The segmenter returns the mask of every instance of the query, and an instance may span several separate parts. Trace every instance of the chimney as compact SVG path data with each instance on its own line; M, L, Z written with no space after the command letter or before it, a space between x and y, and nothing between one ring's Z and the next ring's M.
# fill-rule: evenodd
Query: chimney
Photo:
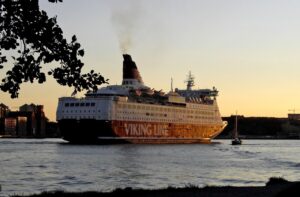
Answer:
M130 55L128 54L123 54L123 80L126 79L136 79L139 83L143 84L143 82L142 77L141 77L136 65L134 61L132 61L132 59Z

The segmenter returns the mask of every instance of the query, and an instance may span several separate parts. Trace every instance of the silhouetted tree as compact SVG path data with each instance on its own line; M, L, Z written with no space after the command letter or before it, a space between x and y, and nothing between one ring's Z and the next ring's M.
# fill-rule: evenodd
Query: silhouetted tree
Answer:
M58 26L56 17L49 18L46 12L39 9L39 0L0 0L0 70L9 63L5 54L14 54L11 56L12 62L11 69L7 72L0 85L1 90L10 94L12 98L17 98L21 83L38 81L38 83L44 83L46 80L46 74L41 69L43 64L54 62L58 63L58 66L47 73L48 75L52 75L60 85L74 87L74 94L82 90L96 90L98 85L108 82L100 73L96 73L92 70L88 73L82 75L81 70L84 65L79 58L84 56L84 51L74 35L70 43L64 38L62 29ZM62 0L48 0L53 3L62 2Z

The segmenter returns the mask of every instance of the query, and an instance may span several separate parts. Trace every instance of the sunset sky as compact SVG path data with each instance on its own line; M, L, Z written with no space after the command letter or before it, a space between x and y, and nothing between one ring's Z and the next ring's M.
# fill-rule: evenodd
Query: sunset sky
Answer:
M158 90L162 89L167 93L170 89L170 82L173 77L174 87L185 88L184 82L189 71L195 76L195 88L211 88L215 86L219 91L218 102L222 116L228 116L237 112L246 116L261 116L286 117L289 109L296 109L296 113L300 113L300 1L294 0L165 0L71 0L64 0L63 3L53 4L45 0L40 0L40 6L52 17L56 15L58 23L64 31L64 35L70 40L71 36L75 34L85 50L84 62L86 71L93 69L109 79L110 84L120 84L122 79L122 53L129 53L135 61L144 80L145 84ZM43 104L48 118L54 122L58 98L64 96L71 96L72 88L60 86L49 76L46 84L22 84L19 98L12 100L7 93L0 92L1 102L7 105L13 110L25 103ZM0 77L4 76L4 70L0 70ZM49 65L45 65L45 71L49 70Z

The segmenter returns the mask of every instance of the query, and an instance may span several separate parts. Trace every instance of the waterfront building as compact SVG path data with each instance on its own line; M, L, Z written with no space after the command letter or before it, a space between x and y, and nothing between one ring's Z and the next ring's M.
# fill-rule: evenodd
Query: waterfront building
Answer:
M0 103L0 118L4 118L6 114L10 111L9 108L9 107L2 103Z
M46 127L47 119L44 112L43 107L43 105L26 104L19 107L19 111L11 111L6 114L4 120L4 132L3 134L7 136L20 137L46 137Z
M5 129L4 125L5 125L4 123L6 114L10 111L9 108L9 107L2 103L0 103L0 135L4 135L4 127Z
M21 112L18 111L14 112L9 112L5 118L5 131L4 135L8 136L19 137L31 137L32 135L31 129L32 127L32 113L30 112Z
M45 137L46 135L46 125L47 119L44 112L44 108L43 105L37 105L33 104L27 105L29 104L25 104L21 106L20 105L19 111L22 112L31 112L32 114L32 135L36 137Z
M296 120L300 121L300 114L292 113L293 114L288 114L288 119L291 120Z

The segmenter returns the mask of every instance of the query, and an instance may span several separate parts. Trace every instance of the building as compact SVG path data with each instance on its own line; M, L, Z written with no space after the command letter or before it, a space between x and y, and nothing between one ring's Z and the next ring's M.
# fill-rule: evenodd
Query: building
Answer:
M31 112L33 113L32 124L32 135L36 137L46 137L46 125L47 119L45 115L43 105L25 104L25 105L20 106L19 111L22 112Z
M10 111L9 108L9 107L2 103L0 103L0 118L4 118L6 114Z
M5 123L5 117L10 110L9 111L9 107L2 103L0 103L0 135L4 135Z
M17 137L39 137L41 138L46 137L46 125L47 119L44 112L43 107L42 105L26 104L21 106L20 105L19 111L12 111L7 113L4 120L4 135L12 136Z
M30 112L22 112L17 111L13 112L9 112L5 118L5 133L3 133L7 136L20 137L31 137L33 136L32 131L32 115L34 115Z
M290 114L288 114L288 120L291 125L293 125L300 126L300 114L294 113Z
M288 119L291 120L300 120L300 114L292 113L294 114L288 114Z

